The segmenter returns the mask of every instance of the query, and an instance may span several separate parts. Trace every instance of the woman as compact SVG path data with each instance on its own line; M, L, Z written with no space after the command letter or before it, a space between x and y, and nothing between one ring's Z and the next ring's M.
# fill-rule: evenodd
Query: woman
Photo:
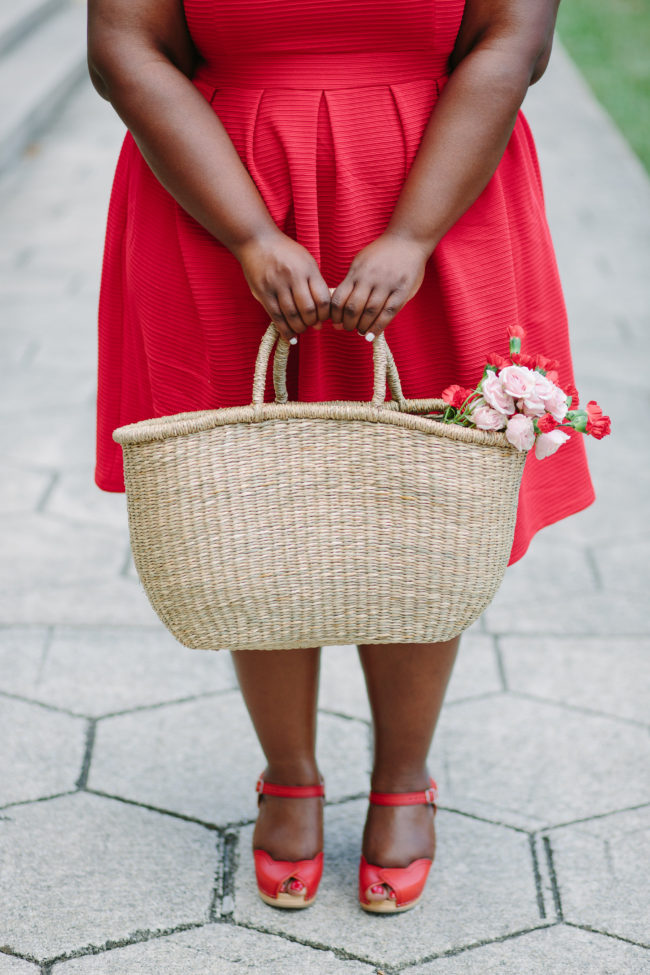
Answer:
M407 398L434 397L448 384L476 385L488 352L507 352L507 324L524 324L529 349L560 359L560 385L574 385L566 313L548 226L534 141L519 105L549 61L558 0L371 0L355 4L345 0L89 0L89 66L94 85L129 127L118 164L109 213L100 302L97 485L105 491L124 491L120 449L110 438L114 427L149 417L249 403L258 344L270 318L293 345L286 378L290 397L306 401L372 398L372 357L355 332L371 340L385 328ZM442 644L359 645L373 717L375 740L371 798L362 843L360 902L368 911L404 910L418 901L435 851L433 786L425 763L459 643L458 638ZM260 894L276 906L305 906L314 900L322 866L322 793L314 749L320 647L233 653L238 680L267 761L253 841ZM511 563L521 558L537 529L590 505L594 497L580 437L542 464L529 457L522 484ZM277 500L298 507L299 496Z

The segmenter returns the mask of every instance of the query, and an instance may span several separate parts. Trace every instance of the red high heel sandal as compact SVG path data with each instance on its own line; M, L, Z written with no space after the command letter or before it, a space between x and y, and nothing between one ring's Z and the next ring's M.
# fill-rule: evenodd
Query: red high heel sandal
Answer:
M415 906L421 899L433 858L420 858L413 861L405 868L386 868L369 864L361 854L359 870L359 904L365 911L376 913L383 913L405 911ZM407 793L383 793L370 791L369 801L374 804L391 806L423 804L431 804L436 815L437 783L430 777L430 788L424 791ZM391 888L389 898L377 901L366 900L368 889L376 885L385 885Z
M253 849L258 893L264 902L276 907L297 909L308 907L314 902L322 873L324 855L322 851L313 858L299 861L282 861L273 859L265 850ZM266 782L261 774L256 784L259 807L263 794L291 798L325 796L324 784L312 786L284 786ZM297 893L290 893L281 890L284 882L292 878L290 887Z

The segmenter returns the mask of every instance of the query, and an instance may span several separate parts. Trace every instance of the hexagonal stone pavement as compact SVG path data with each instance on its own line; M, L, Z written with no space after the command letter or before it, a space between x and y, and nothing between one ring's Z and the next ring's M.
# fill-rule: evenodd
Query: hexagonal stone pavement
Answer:
M105 719L99 722L88 782L90 788L218 825L253 820L256 816L255 781L266 764L240 692L223 692L212 698L171 705ZM369 728L361 721L320 713L318 721L317 755L325 779L328 801L365 792L369 780Z
M408 975L486 975L497 972L501 975L642 975L650 970L650 959L646 950L608 937L563 925L558 925L521 935L503 942L486 945L423 965L408 969Z
M325 865L317 902L305 912L277 911L261 901L256 890L251 846L252 826L241 829L235 888L235 920L247 925L292 936L304 943L324 944L350 952L353 956L381 967L415 963L439 952L543 924L537 898L536 884L528 837L521 832L439 810L437 817L437 852L422 902L410 911L391 918L369 916L357 904L357 875L363 824L367 808L367 802L358 800L327 808L325 812Z
M430 769L439 786L441 806L458 809L498 821L526 827L558 824L647 802L650 791L650 739L645 728L547 702L520 698L511 692L501 696L460 702L442 710L430 755Z
M0 630L0 689L80 714L95 716L235 687L237 683L229 653L192 650L180 645L161 624L157 627L94 627L90 626L45 628L9 627Z
M337 959L331 951L314 949L294 943L283 938L248 930L229 924L212 924L201 928L114 950L104 954L75 959L57 964L52 968L52 975L163 975L239 975L244 971L269 975L287 975L290 971L300 975L375 975L375 969L359 962Z
M22 802L73 790L80 774L85 747L86 721L25 702L4 698L0 704L0 807L11 803Z
M109 799L80 793L8 810L0 831L0 860L2 864L0 899L3 905L2 940L13 951L40 960L53 959L66 952L103 947L108 941L133 938L135 932L157 931L208 920L217 863L217 833L204 827Z
M611 638L576 636L569 638L528 635L524 637L501 637L500 645L505 677L508 689L614 716L650 724L650 638L621 637Z
M648 878L650 874L650 803L645 808L617 813L606 817L553 830L549 834L565 920L650 946L650 898L648 894ZM650 972L650 954L647 967Z

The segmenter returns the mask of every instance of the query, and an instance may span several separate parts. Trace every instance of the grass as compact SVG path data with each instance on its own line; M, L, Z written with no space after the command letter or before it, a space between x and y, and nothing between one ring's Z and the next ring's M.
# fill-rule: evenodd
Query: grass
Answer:
M650 172L650 0L564 0L560 4L557 20L557 32L560 40L582 73L598 99L614 120L648 172Z

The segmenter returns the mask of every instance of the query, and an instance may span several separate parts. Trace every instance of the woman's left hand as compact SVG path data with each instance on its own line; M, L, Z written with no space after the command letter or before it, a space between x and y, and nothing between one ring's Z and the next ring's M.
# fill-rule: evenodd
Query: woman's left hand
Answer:
M350 331L357 328L361 335L379 335L419 289L423 281L426 263L431 253L423 244L405 237L385 232L357 253L350 266L346 276L333 292L331 298L331 320L335 328Z

